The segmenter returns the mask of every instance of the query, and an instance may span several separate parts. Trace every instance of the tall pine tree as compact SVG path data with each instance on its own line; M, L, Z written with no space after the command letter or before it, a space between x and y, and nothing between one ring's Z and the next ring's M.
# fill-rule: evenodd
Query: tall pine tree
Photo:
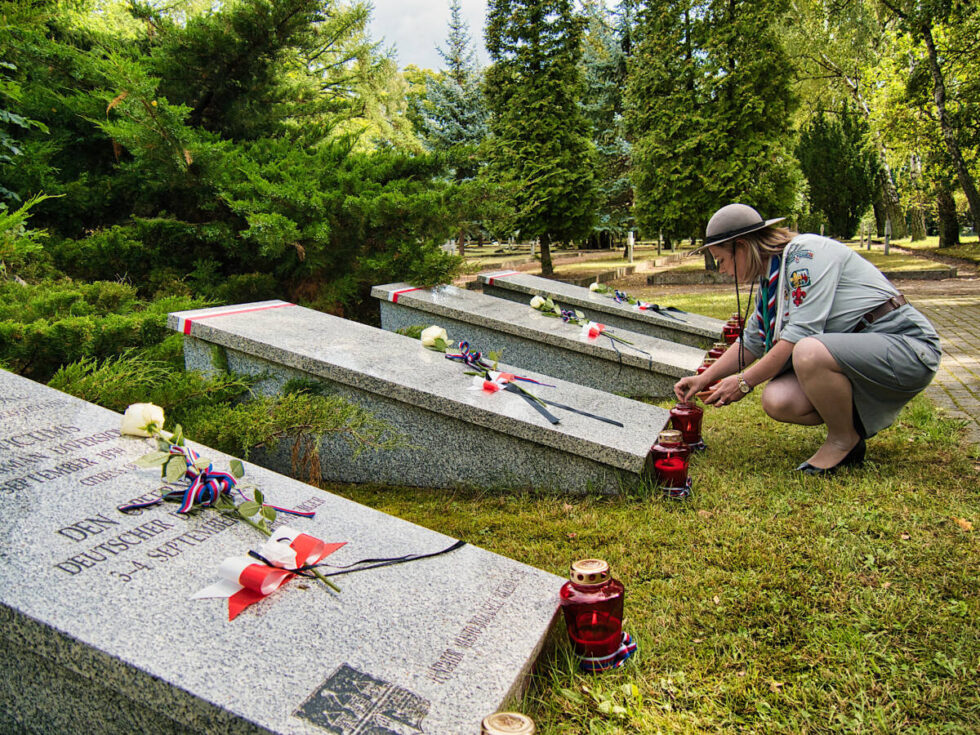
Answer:
M584 7L588 24L584 47L584 64L586 87L584 111L591 124L593 137L597 152L596 183L600 199L593 237L601 247L611 247L615 238L622 238L632 225L632 187L629 174L631 163L631 147L625 136L623 109L627 56L623 41L626 37L614 24L616 19L606 7L603 0L588 0Z
M583 20L574 14L571 0L490 0L485 42L494 63L487 75L487 89L492 113L491 164L497 179L512 184L515 224L524 238L540 238L542 274L552 274L550 243L587 237L594 221L597 200L593 171L595 152L586 118L582 110L583 79L580 65Z
M446 67L438 74L425 77L425 97L418 105L420 133L427 148L445 156L453 173L452 206L457 222L456 237L458 254L463 255L466 236L477 233L482 225L480 213L484 210L488 197L493 198L494 188L476 180L482 166L479 148L489 133L489 114L482 86L482 73L477 64L467 25L463 19L459 0L451 0L449 30L445 49L437 49Z
M797 148L797 154L802 170L808 181L811 207L821 212L827 219L831 236L847 239L853 237L863 214L871 205L878 171L877 157L867 144L867 124L845 104L836 119L830 118L820 112L803 128Z
M628 94L634 145L634 180L637 220L646 232L661 230L676 237L692 236L701 230L712 210L735 200L752 204L765 214L788 211L792 203L794 186L792 154L789 147L793 102L790 87L793 71L778 34L778 24L787 6L783 0L651 0L641 13L637 53L631 60Z

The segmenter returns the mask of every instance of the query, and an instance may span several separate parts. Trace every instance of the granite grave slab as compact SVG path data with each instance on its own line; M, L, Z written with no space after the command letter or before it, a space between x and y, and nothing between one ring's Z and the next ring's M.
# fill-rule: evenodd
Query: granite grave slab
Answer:
M274 394L291 378L320 381L331 391L367 409L409 439L409 446L380 452L366 451L354 457L344 438L324 437L319 449L323 478L340 482L364 482L432 487L538 488L577 493L592 491L612 493L644 485L648 450L669 418L667 410L502 363L499 368L552 384L552 388L533 386L534 393L579 410L617 420L624 426L617 426L553 407L558 424L551 423L517 394L473 390L473 378L465 374L465 367L421 346L419 340L279 301L171 313L169 326L185 334L185 358L188 369L216 371L216 351L220 352L219 363L234 372L262 376L256 390ZM290 472L289 451L254 454L255 460L284 472Z
M605 336L590 338L583 336L583 328L546 315L530 307L529 301L522 304L447 285L423 290L399 283L374 286L371 294L379 299L382 327L391 330L416 325L437 324L447 329L451 340L466 340L483 350L503 350L503 359L511 364L595 388L629 396L662 398L672 395L674 385L679 378L693 374L704 358L704 350L619 328L612 330L632 345L618 343Z
M3 515L0 550L0 733L289 733L295 735L474 735L482 718L517 696L555 617L562 578L470 545L436 557L335 578L342 590L335 594L313 580L294 579L229 622L226 599L190 599L192 594L216 581L220 561L258 547L264 539L256 530L206 509L185 517L170 503L123 515L116 508L137 498L152 498L170 489L154 470L134 467L134 460L154 448L151 440L119 436L120 415L0 370L0 509ZM317 512L314 519L280 516L289 526L328 542L347 542L326 560L339 566L364 558L433 552L448 547L453 539L247 463L245 478L262 489L270 503ZM195 444L200 454L226 470L230 457Z
M669 311L640 310L627 303L617 303L612 297L592 292L585 287L509 270L498 270L479 274L478 279L485 294L526 304L536 295L551 296L561 307L579 309L591 320L603 322L611 326L641 333L649 336L706 349L719 340L724 322L720 320L690 312L680 313Z

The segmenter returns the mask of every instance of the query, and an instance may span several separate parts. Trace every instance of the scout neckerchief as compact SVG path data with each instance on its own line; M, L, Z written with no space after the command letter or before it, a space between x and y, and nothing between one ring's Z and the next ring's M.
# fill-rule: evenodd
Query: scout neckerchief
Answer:
M757 310L759 326L759 337L763 340L765 353L770 350L774 340L776 319L778 283L782 257L773 254L770 258L770 264L768 276L764 275L760 277L760 291L758 295Z

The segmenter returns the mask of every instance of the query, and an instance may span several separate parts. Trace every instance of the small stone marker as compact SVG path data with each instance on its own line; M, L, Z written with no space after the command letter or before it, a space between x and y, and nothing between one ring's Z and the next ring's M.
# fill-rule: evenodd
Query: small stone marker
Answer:
M596 491L613 493L642 484L650 446L669 419L667 410L502 363L499 370L517 373L556 387L527 386L534 394L587 412L620 421L621 427L555 408L560 424L553 425L517 394L473 390L473 378L465 374L467 368L423 347L419 340L279 301L192 310L169 315L169 326L186 335L184 350L188 369L216 371L215 352L220 352L232 372L266 376L256 389L275 394L288 379L321 381L330 391L362 406L409 438L410 446L390 450L361 452L356 458L343 437L323 437L319 448L323 479L341 482L366 482L433 487L473 486L500 489L535 488L574 492ZM288 446L272 454L256 453L255 460L284 472L290 472L290 453Z
M694 373L705 355L701 349L618 328L611 331L633 344L624 344L602 335L591 339L582 336L582 327L545 315L529 306L530 296L524 304L450 286L441 286L430 289L411 288L406 284L388 284L372 288L372 295L380 300L382 328L391 330L419 324L437 324L446 328L452 340L467 340L481 350L502 350L502 359L512 365L554 376L601 390L632 396L668 397L678 379Z
M259 547L265 538L253 529L209 510L181 517L170 503L126 516L117 506L167 490L157 471L133 467L133 460L155 448L152 441L119 437L120 415L0 370L0 502L5 530L0 541L0 732L105 733L288 733L296 735L469 735L479 731L481 719L518 693L556 614L561 578L471 545L441 556L334 578L343 591L331 593L318 582L297 577L229 622L226 600L190 600L190 595L215 581L221 561ZM255 466L246 464L246 480L260 487L270 503L317 512L315 520L280 516L290 526L328 542L348 542L325 560L338 565L368 558L434 552L451 545L450 538ZM195 444L200 453L224 470L231 458Z
M694 313L650 310L642 311L627 303L619 303L609 296L593 292L584 287L513 271L494 271L479 274L478 278L485 294L526 304L536 295L549 296L561 307L581 310L591 320L605 323L614 328L625 329L661 339L706 349L719 338L724 322L720 320ZM669 306L669 301L660 306Z

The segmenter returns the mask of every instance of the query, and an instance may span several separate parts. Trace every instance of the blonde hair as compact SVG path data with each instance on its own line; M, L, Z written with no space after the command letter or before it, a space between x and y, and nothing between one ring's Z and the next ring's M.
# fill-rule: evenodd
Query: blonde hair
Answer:
M796 231L780 227L768 227L763 229L734 238L734 246L737 247L741 244L746 247L747 260L749 273L739 276L749 279L756 279L765 274L765 270L770 256L781 254L786 245L799 234Z

